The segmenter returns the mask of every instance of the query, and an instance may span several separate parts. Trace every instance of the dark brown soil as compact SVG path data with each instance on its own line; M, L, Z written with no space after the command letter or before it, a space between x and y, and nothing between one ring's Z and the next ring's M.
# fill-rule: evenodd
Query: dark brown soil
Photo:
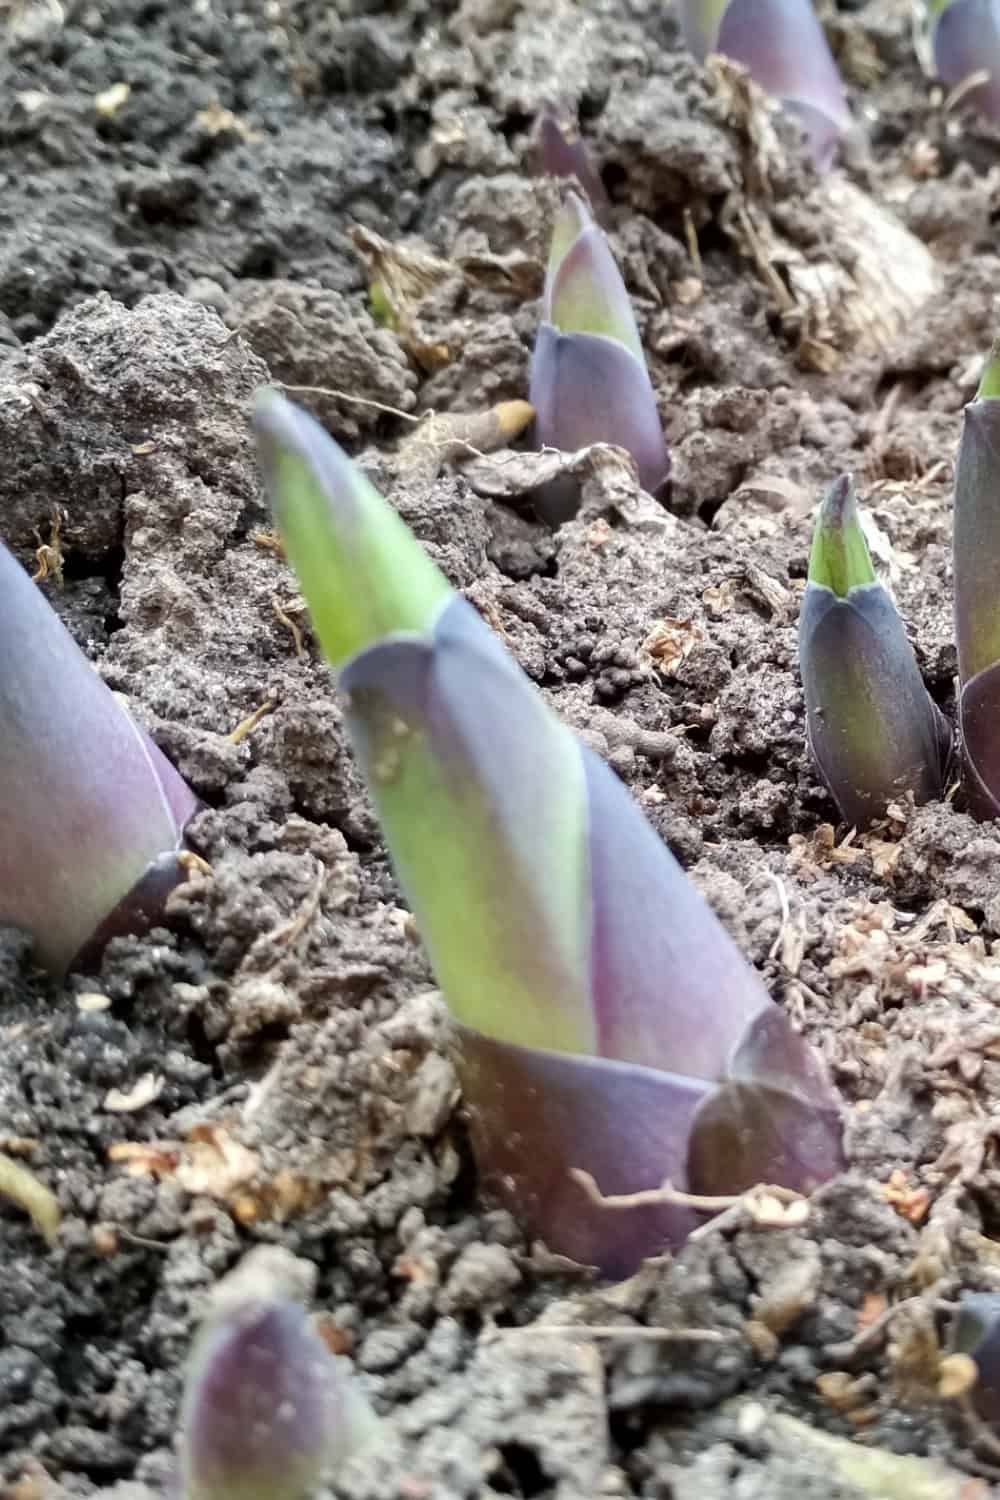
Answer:
M975 120L947 114L912 54L909 6L885 0L827 15L859 124L832 183L816 183L790 126L768 122L736 77L691 65L661 0L398 0L199 0L6 0L0 6L0 533L27 564L57 521L65 584L45 583L54 606L207 803L195 836L212 869L176 893L161 931L113 944L100 973L47 985L18 935L0 942L0 1150L18 1156L57 1194L64 1218L53 1249L16 1205L0 1200L0 1483L14 1500L115 1490L136 1500L169 1485L183 1360L209 1288L254 1241L276 1241L319 1266L319 1307L388 1424L385 1448L345 1472L336 1493L364 1500L513 1496L856 1500L864 1494L979 1500L1000 1457L939 1392L939 1355L959 1288L1000 1289L999 1030L1000 834L949 805L904 809L873 835L846 840L805 752L795 632L815 500L838 470L854 468L877 529L876 546L937 701L953 706L948 490L961 413L997 319L998 137ZM398 897L290 571L271 547L247 423L252 390L269 378L291 383L349 447L562 713L608 757L784 1003L824 1051L850 1103L850 1173L821 1192L801 1226L723 1225L621 1288L602 1289L545 1253L477 1195L448 1048L447 1018ZM552 534L524 504L523 458L496 454L461 466L409 436L417 413L474 413L524 393L553 196L529 174L532 120L548 96L575 103L613 201L614 242L636 302L675 463L664 505L641 498L620 463L592 462L579 518ZM435 257L395 333L372 319L360 241ZM881 283L861 273L881 237L857 232L858 201L908 227ZM878 1454L918 1455L915 1470L878 1468Z

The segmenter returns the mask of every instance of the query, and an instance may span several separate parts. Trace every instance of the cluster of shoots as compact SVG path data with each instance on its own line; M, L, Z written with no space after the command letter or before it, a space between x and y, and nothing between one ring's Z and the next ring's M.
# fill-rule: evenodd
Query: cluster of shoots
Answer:
M56 975L98 953L112 935L144 930L156 920L171 889L184 877L183 832L198 806L194 794L95 671L38 588L5 546L0 544L0 803L5 811L0 856L0 924L21 928L33 936L37 960Z
M807 1191L840 1169L840 1107L819 1058L796 1033L612 771L556 717L473 608L453 590L394 511L311 417L274 393L263 393L256 418L261 463L287 553L298 575L323 650L337 673L351 738L372 795L401 886L408 897L454 1020L473 1142L484 1184L555 1250L612 1274L628 1274L644 1257L681 1242L696 1221L691 1207L673 1196L622 1206L605 1199L655 1189L668 1179L678 1190L711 1195L738 1193L764 1181Z
M180 1463L182 1500L297 1500L378 1437L379 1422L344 1361L331 1353L304 1304L315 1272L280 1249L262 1246L252 1252L214 1288L208 1312L190 1356L181 1417Z
M862 829L883 816L891 803L911 797L919 804L942 796L953 756L953 737L950 725L928 695L903 624L885 587L876 579L849 478L843 477L832 486L819 511L800 620L800 659L810 744L818 768L845 821ZM953 528L955 618L959 671L958 736L965 803L980 818L1000 817L1000 609L996 606L1000 561L1000 346L995 346L987 360L976 399L966 407L956 469Z

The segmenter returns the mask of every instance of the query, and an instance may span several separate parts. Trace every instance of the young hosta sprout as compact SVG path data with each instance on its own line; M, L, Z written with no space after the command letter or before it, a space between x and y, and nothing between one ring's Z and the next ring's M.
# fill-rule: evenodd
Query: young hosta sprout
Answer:
M536 412L536 434L539 444L571 452L599 441L625 448L635 461L643 488L653 494L668 476L669 458L630 300L605 237L579 195L570 192L556 222L544 292L542 316L531 365L529 400Z
M645 1256L682 1240L695 1221L687 1208L660 1205L612 1208L595 1201L573 1175L574 1167L592 1175L605 1196L653 1188L664 1180L703 1193L735 1192L765 1180L807 1190L836 1171L841 1161L839 1106L819 1059L794 1031L613 773L560 722L474 610L450 588L393 511L310 417L274 394L263 395L256 419L261 457L281 532L347 704L349 728L401 880L458 1026L463 1081L482 1180L554 1249L612 1273L628 1273Z
M986 78L968 90L965 99L991 121L1000 121L1000 8L995 0L933 0L928 7L935 67L939 77L949 89L956 89L977 74L987 74Z
M850 123L843 83L810 0L711 0L680 0L680 21L686 45L700 62L711 52L720 53L743 65L760 88L779 99L804 129L817 170L824 171L832 164L839 139Z
M843 475L831 486L821 507L814 537L799 627L800 666L805 698L809 742L816 764L845 821L862 829L884 814L888 803L911 792L918 803L940 796L950 740L947 724L928 695L901 620L888 592L876 579L861 526L851 478Z
M216 1287L209 1313L192 1349L181 1416L181 1472L183 1500L297 1500L316 1485L325 1470L341 1463L376 1437L379 1423L358 1386L322 1340L300 1298L302 1284L309 1285L300 1263L283 1251L260 1246Z
M548 103L540 111L536 131L536 149L539 170L544 175L564 180L575 180L586 195L596 219L602 224L607 224L610 218L610 205L601 179L572 119L568 119L554 104Z
M1000 340L988 356L975 400L966 406L955 477L953 544L956 631L960 686L959 714L965 786L972 811L983 819L1000 816L1000 654L1000 602L996 588L1000 563Z
M97 952L112 935L147 928L160 912L166 896L184 875L178 857L185 826L198 807L194 794L99 677L41 593L8 550L0 542L0 923L31 932L39 961L56 974Z

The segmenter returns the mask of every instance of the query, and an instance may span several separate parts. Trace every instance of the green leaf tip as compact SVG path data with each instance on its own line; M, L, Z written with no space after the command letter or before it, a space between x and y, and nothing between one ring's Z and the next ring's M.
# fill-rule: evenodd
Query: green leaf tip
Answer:
M1000 338L994 340L984 365L977 393L977 399L981 400L996 399L1000 398Z
M335 668L386 635L427 630L452 593L451 587L396 513L316 421L272 388L263 388L256 395L254 422L262 471L286 552L298 576L324 653Z
M821 505L813 540L808 569L809 582L827 588L839 598L845 598L851 589L875 582L876 577L859 517L852 477L847 474L840 476L830 487Z

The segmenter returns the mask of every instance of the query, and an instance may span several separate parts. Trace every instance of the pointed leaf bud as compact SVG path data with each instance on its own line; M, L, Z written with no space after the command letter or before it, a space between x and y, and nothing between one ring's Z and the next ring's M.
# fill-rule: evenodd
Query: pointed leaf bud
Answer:
M185 826L197 809L197 799L152 741L141 731L74 642L41 592L0 542L0 804L5 810L0 855L0 921L32 933L39 962L56 974L95 956L113 934L145 930L161 911L167 894L185 876L177 858Z
M608 1210L582 1190L571 1169L591 1172L605 1192L710 1182L712 1191L735 1191L781 1173L790 1186L812 1187L841 1163L839 1108L820 1061L795 1032L613 773L560 722L472 608L445 585L444 603L359 651L340 671L349 727L393 857L450 1006L460 1025L463 1081L482 1178L556 1249L617 1273L684 1236L691 1217L674 1209ZM303 462L322 465L313 482L277 500L279 517L300 505L313 507L305 527L339 579L345 504L329 497L345 479L345 459L307 416L290 407L275 422L267 405L260 418L271 442L278 431ZM315 601L303 578L322 642L329 629L334 655L343 636L335 612L354 608L329 594ZM359 573L354 585L363 595L401 588L415 571L399 546L392 578ZM386 524L397 536L398 518L378 500Z
M652 494L661 486L669 471L669 458L630 300L606 240L581 198L570 192L556 222L544 294L542 318L532 359L529 399L535 410L538 443L571 452L602 441L627 449L637 464L641 485Z
M610 205L601 179L592 162L574 121L552 103L548 103L541 109L536 130L536 153L541 174L561 179L575 180L586 196L597 221L606 225L610 218Z
M950 89L957 89L975 74L987 73L987 80L965 93L966 103L974 105L988 120L1000 121L1000 12L994 0L945 0L929 7L935 68L942 82Z
M966 407L956 468L953 533L955 617L961 690L960 711L964 775L971 809L980 817L1000 816L1000 735L995 731L1000 700L1000 605L996 583L1000 572L1000 340L987 357L976 398Z
M700 62L711 52L718 52L743 65L761 88L782 101L786 109L797 118L807 137L817 169L823 172L831 165L840 136L850 125L843 85L827 41L810 0L728 0L681 0L680 14L682 30L689 49Z
M297 1500L317 1484L325 1470L339 1464L377 1437L378 1420L344 1366L327 1348L295 1291L303 1264L283 1251L260 1246L217 1286L209 1313L192 1351L181 1418L181 1457L184 1500Z
M886 589L876 581L849 476L842 476L829 489L817 521L799 627L800 659L810 746L820 772L845 821L861 828L883 815L889 802L910 792L918 803L940 796L950 739L946 723L928 695L902 622Z

